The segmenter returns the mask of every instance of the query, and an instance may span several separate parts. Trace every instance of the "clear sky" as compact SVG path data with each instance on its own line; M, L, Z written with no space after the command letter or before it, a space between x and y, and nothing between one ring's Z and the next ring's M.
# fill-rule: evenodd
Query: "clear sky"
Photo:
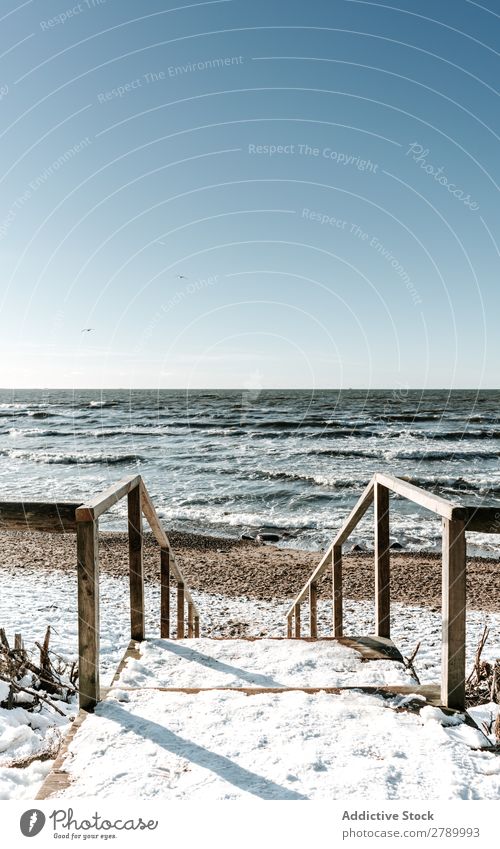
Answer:
M3 1L0 10L0 387L399 387L499 387L500 333L498 175L500 7L492 0L397 0L384 3L344 0L222 0L207 2L149 0Z

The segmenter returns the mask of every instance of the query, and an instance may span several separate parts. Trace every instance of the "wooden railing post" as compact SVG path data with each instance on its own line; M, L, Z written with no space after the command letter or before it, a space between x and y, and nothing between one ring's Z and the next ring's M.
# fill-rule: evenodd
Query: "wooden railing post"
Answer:
M194 638L194 605L190 602L188 602L188 638Z
M184 638L184 617L185 599L184 584L180 581L177 586L177 639L181 639Z
M333 611L333 633L334 637L341 637L343 634L343 597L342 574L342 545L334 545L332 553L332 589Z
M294 635L296 639L299 639L301 635L301 619L300 602L294 606L295 633Z
M287 618L287 638L290 639L292 638L293 629L292 628L292 614L289 614Z
M170 639L170 552L168 548L161 547L160 552L160 632L161 638Z
M141 496L141 487L138 485L128 493L128 523L129 557L130 603L131 629L131 640L143 641L145 635L144 592L143 545Z
M99 650L100 646L99 629L99 572L98 549L98 520L77 523L77 566L78 588L78 625L79 647L79 705L82 710L92 711L100 698L99 667Z
M310 620L310 636L313 638L317 638L317 587L316 583L312 582L309 587Z
M384 486L376 482L374 498L375 526L375 632L377 636L390 638L390 562L389 539L389 490Z
M447 707L463 710L465 705L465 659L466 637L466 554L465 523L460 520L443 520L442 590L442 664L441 701Z
M200 619L199 615L195 615L194 622L194 637L199 639L200 635Z

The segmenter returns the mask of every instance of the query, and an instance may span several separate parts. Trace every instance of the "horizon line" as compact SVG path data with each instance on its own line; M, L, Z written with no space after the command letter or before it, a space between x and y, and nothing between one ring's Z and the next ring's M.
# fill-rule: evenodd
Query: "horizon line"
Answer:
M356 391L363 392L376 391L397 392L401 393L408 392L444 391L449 392L456 392L465 391L469 392L500 391L500 387L449 387L445 386L427 387L407 387L403 388L394 386L348 387L256 387L241 386L231 387L143 387L110 386L102 387L91 386L75 387L53 386L1 386L0 391L93 391L98 392L121 391L163 391L182 392L197 391L220 392L247 392L251 391L266 392L274 391L289 392L307 391L312 392L335 392Z

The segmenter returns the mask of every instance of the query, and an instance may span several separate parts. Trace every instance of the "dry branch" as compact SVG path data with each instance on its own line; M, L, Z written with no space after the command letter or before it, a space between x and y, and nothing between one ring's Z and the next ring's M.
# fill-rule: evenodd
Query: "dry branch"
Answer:
M412 654L409 658L405 658L405 662L406 668L410 670L414 676L418 684L421 683L418 675L414 666L414 662L420 648L421 644L419 640Z
M470 706L484 704L490 701L500 703L500 660L498 659L493 663L481 660L483 650L489 636L489 628L485 626L477 647L473 667L466 681L466 690L467 704Z
M0 705L8 710L21 705L27 710L33 711L45 704L63 717L65 713L55 704L54 700L68 702L78 692L75 686L78 674L75 662L69 664L49 649L51 630L48 626L42 643L34 643L39 653L39 659L37 663L25 649L20 633L16 634L14 640L14 649L10 645L4 629L0 629L0 679L9 685L8 696ZM30 701L21 702L18 696L22 692L30 696ZM51 653L58 659L56 665L51 661Z

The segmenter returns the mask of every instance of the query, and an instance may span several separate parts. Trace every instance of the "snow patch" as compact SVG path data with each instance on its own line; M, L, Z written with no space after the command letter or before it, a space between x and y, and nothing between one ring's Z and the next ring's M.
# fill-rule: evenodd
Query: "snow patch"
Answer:
M500 792L500 759L490 753L473 751L450 737L438 721L423 722L418 714L393 711L382 697L350 691L339 694L271 693L250 696L230 691L211 691L194 695L147 690L129 693L129 703L107 698L83 724L64 764L74 781L63 795L68 798L84 797L198 800L261 799L468 799L496 799Z
M266 688L311 687L380 686L394 684L410 685L416 681L402 663L386 660L364 662L357 651L333 641L314 642L264 639L256 640L217 640L200 638L185 640L148 640L141 644L141 660L129 659L119 678L118 686L139 687L175 687L181 688L202 687L261 687Z

